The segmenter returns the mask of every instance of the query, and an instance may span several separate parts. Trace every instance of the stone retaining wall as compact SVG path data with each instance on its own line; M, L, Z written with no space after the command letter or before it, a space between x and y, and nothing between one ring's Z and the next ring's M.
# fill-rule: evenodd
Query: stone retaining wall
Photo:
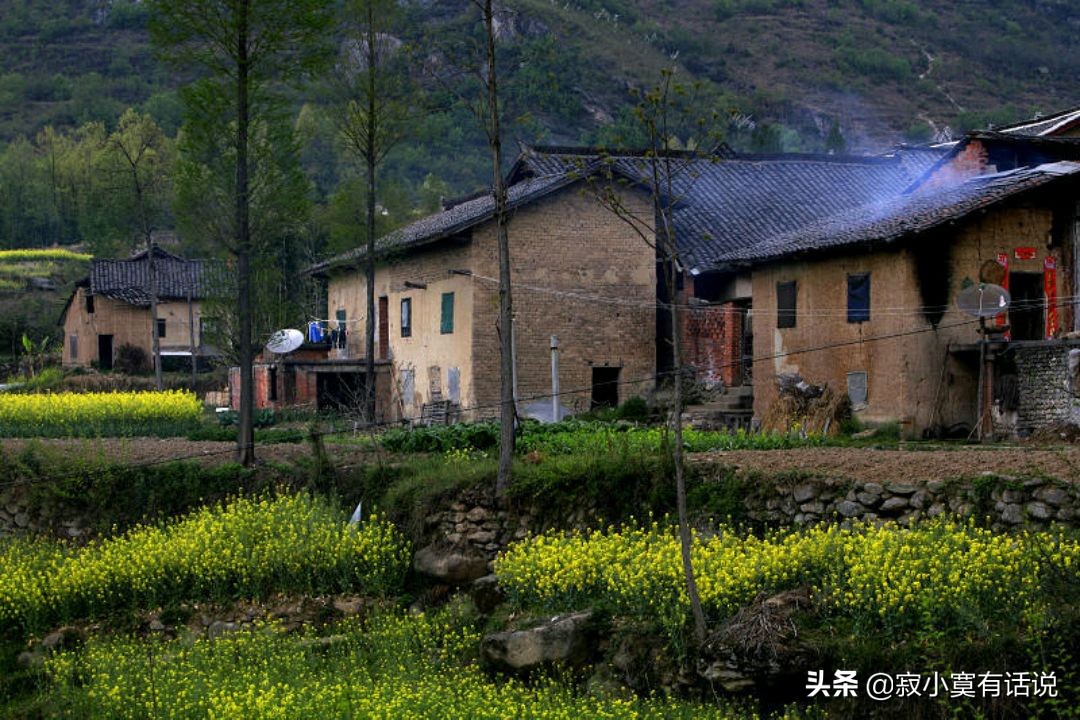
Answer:
M1080 515L1080 505L1076 486L1047 478L1016 478L988 473L974 479L950 481L940 480L880 483L875 482L847 483L813 480L789 485L781 484L761 487L747 502L747 515L752 521L773 525L801 525L826 521L889 520L908 523L945 514L963 517L989 517L992 527L1001 530L1024 524L1037 527L1056 522L1073 526Z
M743 498L744 518L759 526L799 526L825 522L896 521L904 524L945 514L960 517L989 518L993 529L1006 530L1023 526L1038 528L1057 523L1073 527L1080 526L1080 495L1078 486L1050 478L1021 478L988 473L972 479L916 481L902 483L852 482L818 478L796 481L760 480L747 484ZM425 518L425 542L471 549L490 559L513 542L543 530L536 508L495 509L488 497L474 496L460 498L448 507L430 514ZM560 527L584 528L595 524L596 512L583 506L559 523Z

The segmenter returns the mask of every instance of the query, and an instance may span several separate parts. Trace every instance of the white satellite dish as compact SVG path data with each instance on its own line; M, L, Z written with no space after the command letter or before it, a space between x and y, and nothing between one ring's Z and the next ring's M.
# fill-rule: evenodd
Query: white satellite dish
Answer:
M997 316L1007 311L1011 300L1009 292L1001 286L985 283L980 283L969 287L959 292L956 299L957 306L962 312L977 318L988 318Z
M265 346L267 351L278 354L287 354L299 348L304 343L304 335L301 331L293 329L283 329L275 332Z

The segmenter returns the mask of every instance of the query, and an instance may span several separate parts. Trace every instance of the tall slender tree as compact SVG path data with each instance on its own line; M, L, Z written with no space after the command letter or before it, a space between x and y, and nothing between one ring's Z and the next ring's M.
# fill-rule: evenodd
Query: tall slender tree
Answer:
M513 310L508 228L509 218L507 210L508 195L503 172L499 96L496 63L495 18L492 0L477 2L482 14L485 46L485 61L481 75L486 91L483 120L492 159L492 192L498 251L499 277L499 319L498 326L500 345L500 451L496 484L496 496L503 495L510 484L515 441L516 410L514 393Z
M333 20L333 4L325 0L152 0L151 37L163 56L175 64L201 74L202 78L183 92L187 113L186 127L194 136L210 141L215 131L231 135L230 152L233 162L231 178L218 178L232 204L227 235L231 240L229 249L235 258L238 324L237 352L240 369L240 414L237 456L242 465L252 465L255 459L253 416L253 353L251 265L255 246L251 230L252 193L260 190L251 180L258 177L258 168L252 165L260 157L251 153L253 123L268 127L283 122L276 91L280 83L297 80L324 65L328 58L327 32Z
M363 167L365 180L365 236L366 240L365 271L366 300L365 351L365 390L363 396L363 417L368 424L375 422L375 309L376 233L378 182L378 170L390 151L406 136L410 115L409 76L394 59L401 49L401 42L389 34L398 9L396 0L352 0L346 4L346 24L351 36L329 80L336 110L337 125L347 149Z

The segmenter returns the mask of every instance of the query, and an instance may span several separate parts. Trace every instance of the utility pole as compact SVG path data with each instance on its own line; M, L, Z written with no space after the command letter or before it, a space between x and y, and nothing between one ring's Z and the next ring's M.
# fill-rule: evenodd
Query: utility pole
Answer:
M552 422L558 422L560 419L560 394L559 371L559 341L557 336L552 335L550 339L551 361L552 408Z
M146 229L146 235L150 305L152 350L155 374L155 386L158 391L163 390L163 384L160 349L160 341L158 329L157 302L157 284L156 269L154 257L156 247L152 239L152 230Z

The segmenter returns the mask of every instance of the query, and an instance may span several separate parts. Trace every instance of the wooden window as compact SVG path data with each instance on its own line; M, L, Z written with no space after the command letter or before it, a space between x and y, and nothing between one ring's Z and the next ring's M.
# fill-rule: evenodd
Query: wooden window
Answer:
M411 319L412 317L411 298L403 298L401 301L400 315L401 329L401 337L411 337Z
M93 295L87 294L85 298L85 306L87 314L92 314L95 312L94 297Z
M166 320L159 318L156 322L157 331L157 335L158 339L166 337Z
M847 279L847 323L858 323L870 321L870 298L871 286L869 273L861 273L859 274L848 274Z
M454 330L454 292L443 293L441 297L441 321L440 328L442 334L451 334Z
M796 281L778 282L776 287L777 305L777 328L791 328L796 327L797 297L797 286Z
M271 366L268 370L268 400L275 403L278 399L278 374L276 366Z

